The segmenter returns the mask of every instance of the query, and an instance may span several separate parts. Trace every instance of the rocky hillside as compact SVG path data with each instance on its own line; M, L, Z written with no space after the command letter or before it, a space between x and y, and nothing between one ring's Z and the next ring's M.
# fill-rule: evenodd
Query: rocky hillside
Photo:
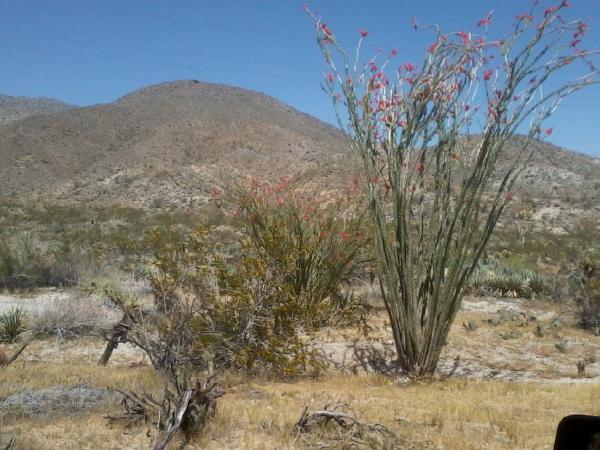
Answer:
M57 100L46 98L31 98L0 95L0 125L4 125L8 123L36 115L53 113L73 108L73 106Z
M119 203L145 207L153 205L199 207L207 201L215 187L225 188L246 175L270 179L284 175L293 176L309 188L322 190L349 184L354 164L343 137L337 129L263 94L229 86L191 81L178 81L149 87L133 92L112 103L81 108L60 107L58 102L49 101L47 105L56 105L57 111L34 115L0 126L0 198L44 198L55 201L101 204ZM536 153L514 194L517 201L513 210L559 229L578 218L600 218L600 160L540 142ZM520 137L516 137L506 150L508 154L518 146ZM30 104L44 104L37 100L31 100Z
M542 229L563 233L582 221L593 222L600 225L600 159L561 148L545 142L535 142L536 148L532 158L515 185L514 194L515 200L507 212L504 222L520 222L520 228L537 230ZM510 154L520 147L524 138L516 135L506 149L506 161L510 161ZM498 163L502 167L503 161ZM597 233L600 235L600 226Z
M0 127L0 195L13 197L38 196L85 202L120 203L147 205L158 200L164 204L201 204L216 185L222 187L247 174L268 178L286 175L303 177L308 181L324 180L347 166L348 155L344 151L344 141L336 129L316 119L291 108L263 94L228 86L190 81L178 81L149 87L129 94L113 103L58 112L51 115L34 116Z

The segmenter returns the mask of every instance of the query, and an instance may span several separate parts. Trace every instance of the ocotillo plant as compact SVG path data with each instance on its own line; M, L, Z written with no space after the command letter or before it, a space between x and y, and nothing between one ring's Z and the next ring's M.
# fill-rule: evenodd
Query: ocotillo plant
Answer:
M475 268L503 210L513 197L514 183L529 161L535 148L534 141L552 133L552 128L543 129L543 123L555 110L564 97L597 81L598 72L591 59L596 53L582 50L580 44L587 31L587 24L579 20L567 21L562 15L570 5L565 1L543 10L535 0L532 9L515 17L514 26L503 39L493 40L487 36L493 20L491 13L479 21L476 33L462 31L444 34L438 26L429 27L436 36L420 66L409 62L394 64L398 54L395 50L384 56L380 53L365 62L361 56L361 44L369 32L360 29L357 52L347 53L321 18L306 8L316 24L318 41L328 67L322 87L332 96L338 119L362 165L379 254L379 278L393 333L400 367L411 376L430 375L435 371L441 351L461 303L464 287ZM505 144L518 132L524 134L515 152L508 152ZM582 76L565 81L561 74L567 69L584 67ZM415 29L424 28L414 21Z

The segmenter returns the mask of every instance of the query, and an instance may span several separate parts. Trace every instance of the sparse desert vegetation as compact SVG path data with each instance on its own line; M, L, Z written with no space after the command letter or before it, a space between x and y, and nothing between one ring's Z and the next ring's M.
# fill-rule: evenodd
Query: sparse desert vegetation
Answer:
M339 433L334 426L300 436L294 427L305 405L312 411L345 402L363 422L382 424L398 436L415 444L429 442L436 448L480 449L483 441L491 449L550 448L556 424L567 413L599 414L598 404L600 367L598 338L580 328L564 306L539 300L506 299L501 305L495 306L496 299L468 298L450 336L441 374L450 374L459 355L460 363L451 378L413 383L364 367L352 351L351 344L361 343L362 331L352 328L321 336L323 348L335 349L348 345L345 353L337 351L339 368L317 376L301 376L280 380L274 375L256 376L233 372L218 381L226 393L219 401L215 417L203 435L191 443L190 448L246 448L250 449L311 448L319 443L328 442L342 447L344 442L334 440ZM143 352L128 345L117 347L107 367L96 364L107 342L100 338L84 337L73 340L36 339L16 362L0 370L3 418L0 437L4 443L16 432L19 448L43 448L46 442L56 448L148 448L153 440L145 434L149 427L111 423L103 417L119 411L119 397L111 388L160 393L164 383ZM363 349L388 347L388 358L393 354L384 316L380 310L371 321L376 328L371 339L362 341ZM521 323L534 314L547 331L543 337L536 337L537 322ZM553 347L560 338L567 342L567 354L561 353ZM586 376L577 375L578 360L586 360ZM517 312L511 315L495 311L507 304ZM478 330L470 331L462 325L471 321L478 322ZM521 334L506 340L501 336L516 330ZM553 326L555 316L561 317L562 325ZM17 348L17 343L7 347L9 351ZM46 389L53 389L58 392L52 396ZM494 325L504 315L503 322Z
M600 160L562 150L544 142L554 131L545 123L565 97L599 81L593 53L578 47L589 27L581 20L566 21L568 1L546 8L534 3L531 14L518 14L508 35L495 41L488 34L492 12L477 22L478 33L433 31L433 40L419 64L407 61L393 67L398 50L363 56L369 31L359 29L357 50L349 52L319 14L306 7L327 66L322 87L332 98L341 129L333 128L260 93L193 80L146 87L109 104L81 108L49 100L0 97L0 157L0 208L0 449L336 449L389 450L462 449L551 449L558 421L570 414L600 415L600 204Z
M396 357L376 279L371 279L364 261L370 261L368 246L362 249L339 293L350 292L360 302L354 316L333 315L333 323L298 327L302 322L289 323L292 338L285 346L265 324L256 329L262 346L236 347L233 340L247 319L262 320L274 312L253 310L243 303L257 297L243 283L261 267L258 248L277 258L290 256L280 215L268 220L268 208L260 212L270 234L254 236L267 248L248 246L258 218L250 209L234 218L222 213L220 222L208 227L202 217L145 211L120 215L121 244L111 247L111 234L89 232L87 219L76 223L63 233L73 233L98 242L84 251L102 247L110 250L83 256L98 263L97 270L85 272L78 286L57 288L39 287L6 291L0 298L0 312L9 318L17 306L22 309L22 329L16 342L4 345L4 352L10 356L25 342L31 343L13 363L0 369L0 409L2 413L0 444L16 436L15 448L82 448L148 448L155 441L146 432L154 426L108 420L104 416L120 414L120 395L115 389L135 393L147 392L157 399L163 394L165 375L158 372L148 354L126 342L116 346L106 366L98 365L113 325L121 320L124 310L113 306L101 289L108 282L127 291L149 315L155 301L213 296L216 272L206 270L194 281L187 269L202 266L193 248L219 250L222 267L255 262L233 278L231 273L223 272L220 295L239 299L222 305L211 318L214 335L205 337L192 376L204 380L209 364L217 369L219 386L225 393L217 402L215 415L202 434L191 441L188 448L313 448L324 443L341 449L354 434L333 424L300 433L295 426L306 406L308 413L341 405L363 424L383 424L371 439L387 442L393 448L480 448L484 439L489 448L550 448L556 423L567 413L598 414L600 347L594 328L581 326L582 292L568 282L571 276L585 272L588 249L600 245L593 225L583 223L576 234L542 236L533 232L521 240L519 230L506 227L494 236L455 322L441 357L437 376L431 381L408 381L393 364ZM306 368L281 362L292 354L290 344L315 360ZM292 272L281 262L273 266L285 270L274 278L279 286ZM94 223L95 230L113 228L113 215ZM151 334L156 322L148 315L145 330ZM227 330L226 341L219 343L216 331ZM350 237L331 230L341 244ZM61 236L61 232L42 233L36 236ZM507 285L498 283L503 276L513 280ZM274 351L265 361L263 350ZM136 273L136 282L123 276ZM291 312L292 302L281 313ZM248 366L250 354L256 363Z

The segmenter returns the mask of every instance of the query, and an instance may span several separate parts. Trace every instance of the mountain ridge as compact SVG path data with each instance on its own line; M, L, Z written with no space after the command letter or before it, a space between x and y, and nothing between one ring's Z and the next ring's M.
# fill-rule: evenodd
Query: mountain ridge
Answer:
M45 114L50 114L64 110L76 108L77 107L56 99L45 97L36 97L32 98L19 96L0 95L0 125L4 125L19 120L36 115Z
M247 175L270 179L285 175L295 177L304 189L327 190L348 186L356 166L343 133L336 128L262 93L227 85L185 80L158 84L138 89L110 103L76 108L65 108L49 113L35 114L0 126L0 198L31 199L99 205L120 204L147 207L157 203L174 207L201 206L210 200L214 188L227 189ZM531 203L538 210L545 208L563 208L562 217L600 216L600 207L594 199L600 197L600 159L574 152L540 141L531 163L519 181L516 194ZM523 137L515 136L506 151L510 153Z
M178 81L151 86L133 92L111 103L61 111L52 114L32 116L0 127L0 155L7 164L0 164L0 196L26 197L31 195L73 199L82 201L139 202L138 188L147 193L142 203L147 204L157 197L175 204L187 203L180 196L206 196L214 185L227 184L233 178L247 174L267 178L283 175L299 175L343 162L345 155L342 135L337 129L263 94L224 85L189 81ZM174 188L171 174L179 178L181 189Z

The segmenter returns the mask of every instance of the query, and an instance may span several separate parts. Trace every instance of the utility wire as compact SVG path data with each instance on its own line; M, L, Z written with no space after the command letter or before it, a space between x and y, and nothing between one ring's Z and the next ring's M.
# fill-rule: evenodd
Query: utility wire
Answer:
M250 71L243 71L236 69L227 69L204 65L200 66L142 59L116 56L111 56L93 55L94 59L119 61L133 63L183 68L194 71L203 70L201 71L221 72L240 75L273 78L278 78L297 81L316 83L319 82L317 78L300 77L296 76L281 74L256 72ZM81 57L79 53L64 51L58 51L26 46L16 45L4 42L0 42L0 47L10 48L51 55L57 55L73 57Z
M8 33L4 31L0 31L0 35L10 39L39 39L45 41L53 41L74 43L80 45L82 44L88 47L94 46L112 49L126 49L134 51L138 51L158 53L165 53L203 59L213 59L218 58L219 60L245 64L249 63L258 64L262 66L283 67L294 69L317 71L322 69L322 67L304 65L273 63L275 62L262 61L254 59L234 58L222 55L217 56L193 52L167 48L160 49L156 47L140 46L129 46L127 47L106 41L99 41L83 39L78 39L49 35L40 35L17 33Z

